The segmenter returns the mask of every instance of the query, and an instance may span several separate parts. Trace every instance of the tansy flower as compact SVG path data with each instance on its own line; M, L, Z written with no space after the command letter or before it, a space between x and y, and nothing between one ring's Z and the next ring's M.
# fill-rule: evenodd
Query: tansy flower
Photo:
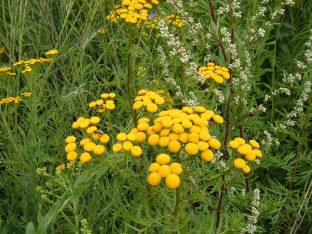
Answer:
M160 164L156 162L152 163L149 167L149 172L157 172L160 166Z
M128 134L127 135L127 139L130 141L135 141L136 139L136 134L130 133Z
M132 150L130 151L133 156L140 156L142 154L142 150L140 146L134 146L130 149Z
M223 118L219 115L214 115L213 118L214 122L219 123L217 124L222 124L224 122Z
M160 137L159 140L158 145L162 147L164 147L168 146L168 145L170 141L169 137L165 137L167 136L163 137Z
M203 151L207 150L209 148L209 144L207 142L203 141L199 141L197 144L198 150Z
M242 155L244 155L248 153L248 152L252 150L252 148L249 144L245 144L243 145L242 145L237 148L237 152Z
M168 176L170 173L171 175L171 171L169 166L167 165L160 165L160 167L159 167L157 172L158 172L160 176L164 178Z
M172 127L172 131L175 133L179 134L185 131L184 130L184 129L182 125L180 124L174 124Z
M146 130L150 127L148 123L144 122L140 123L138 123L137 128L139 131L148 131Z
M125 133L119 133L116 137L116 138L118 141L122 141L122 142L126 140L127 138L127 134Z
M242 169L245 173L249 173L251 169L250 168L248 165L245 165Z
M248 153L244 155L247 160L250 161L254 161L256 159L256 155L255 152L251 151L248 152Z
M133 145L132 144L130 141L124 141L122 145L122 148L127 151L130 151Z
M79 127L83 129L87 128L90 124L90 120L88 119L84 119L83 121L79 123Z
M147 111L151 113L155 113L158 109L158 106L157 105L153 103L149 103L146 108L147 108Z
M260 146L258 142L254 140L250 140L249 142L252 147L258 149L260 148Z
M98 116L94 116L90 118L90 123L94 124L98 124L100 122L100 118Z
M231 148L235 149L239 147L240 145L241 144L237 141L233 140L234 141L230 141L229 144Z
M72 161L76 160L78 155L76 151L72 151L68 153L67 154L67 159L68 161Z
M198 152L198 148L197 144L193 143L189 143L185 145L185 151L190 155L196 155Z
M214 153L209 149L206 149L208 150L202 152L201 154L201 158L202 157L204 161L208 162L212 161L213 157L214 157Z
M140 132L136 133L136 141L140 143L144 142L146 139L146 134L143 132Z
M175 140L171 141L170 141L168 145L168 148L170 152L175 153L179 152L179 151L181 148L181 143L179 141Z
M208 145L212 148L217 150L220 149L221 145L220 141L215 138L211 138L208 143L210 144Z
M90 153L85 152L81 154L80 159L81 162L84 163L91 161L92 157L91 157Z
M80 141L80 145L83 146L87 143L91 141L91 139L89 138L85 138Z
M93 149L93 153L97 155L100 155L104 153L105 151L105 147L101 145L96 145Z
M148 144L152 146L156 146L158 144L159 140L159 136L157 134L153 134L149 136L148 140Z
M68 136L65 140L66 143L74 143L76 141L76 137L74 136Z
M90 126L92 127L88 127L86 131L88 134L93 134L96 129L97 131L97 127L95 126Z
M141 101L138 101L134 102L133 106L132 106L134 110L138 110L142 108L143 104L143 102Z
M211 137L209 133L210 132L201 131L198 135L200 140L203 141L208 141Z
M234 164L236 168L240 168L241 169L245 167L246 163L242 158L237 158L234 160Z
M253 149L253 151L257 157L262 157L262 152L258 149Z
M175 162L173 163L171 163L170 166L171 173L178 175L180 175L182 172L182 168L180 164Z
M91 142L87 142L84 146L84 150L90 152L92 152L94 148L96 145L95 143Z
M118 152L122 149L122 145L120 143L116 143L115 145L114 143L112 150L113 148L113 152Z
M96 102L95 101L91 101L93 102L89 103L89 107L92 108L96 107Z
M148 177L148 183L153 186L154 186L158 185L161 181L161 176L157 173L159 172L152 172Z
M101 143L105 143L104 144L108 142L110 138L107 134L103 134L100 138L101 139L99 139Z
M240 137L236 137L234 140L238 142L240 145L244 145L246 143L244 139Z
M188 141L188 142L193 143L197 143L199 140L199 135L196 133L190 132L192 133L188 134L188 139L187 137Z
M173 189L177 188L178 186L179 188L180 183L180 179L178 175L174 174L169 174L166 178L165 182L168 188Z
M66 153L73 151L75 151L77 146L76 145L75 143L70 143L66 145L65 150Z
M164 165L169 163L171 159L169 155L162 153L163 154L159 154L156 158L156 162L161 165Z

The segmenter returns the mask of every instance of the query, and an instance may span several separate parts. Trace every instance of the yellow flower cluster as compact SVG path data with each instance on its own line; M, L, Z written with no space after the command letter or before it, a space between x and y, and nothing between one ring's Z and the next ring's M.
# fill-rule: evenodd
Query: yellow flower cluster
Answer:
M25 60L27 61L22 60L13 64L13 66L18 67L24 65L24 69L22 71L23 75L24 74L28 72L31 72L32 70L32 66L33 66L38 63L41 64L45 63L49 63L52 62L52 59L40 58L39 59L35 59Z
M118 152L124 151L132 153L130 154L137 157L139 157L141 154L142 156L142 149L140 146L136 145L134 145L136 142L141 143L146 139L146 134L142 132L138 132L137 129L134 128L127 134L123 132L119 133L116 138L117 138L118 142L117 143L113 145L113 151L117 153Z
M138 110L142 108L144 106L148 112L153 113L157 112L158 108L158 106L163 104L165 103L165 99L160 95L157 92L144 90L140 90L138 93L138 94L134 101L133 108L133 109Z
M4 98L0 100L0 105L5 104L7 104L13 102L16 104L17 104L21 101L22 101L21 97L19 96L15 97L12 97ZM25 93L21 93L21 96L27 97L31 96L31 92L23 92Z
M102 93L101 95L101 99L99 99L95 101L90 102L89 105L90 108L94 108L98 113L104 113L106 109L111 111L112 110L116 108L115 103L113 99L117 96L116 95L115 93Z
M208 61L207 66L203 66L199 68L200 74L200 75L204 76L206 80L210 79L210 78L214 80L216 83L221 84L223 83L224 79L228 79L230 78L230 74L229 73L228 68L219 66L211 62L209 62Z
M153 8L153 5L157 5L160 3L156 0L123 0L121 4L119 5L115 5L113 11L110 11L110 14L105 18L113 22L117 22L119 19L123 20L128 23L135 24L140 23L138 22L146 21L148 18L148 14L149 10Z
M174 162L169 165L168 164L171 160L170 156L166 154L162 153L163 154L159 154L156 158L156 162L152 163L149 167L149 171L150 173L148 177L148 181L150 185L155 186L156 186L161 182L162 178L165 178L165 182L168 188L172 189L176 189L180 184L180 178L179 176L182 172L182 168L180 164L175 162Z
M180 28L182 27L185 20L182 20L179 16L175 15L168 15L167 17L166 15L168 25L172 24ZM153 28L158 30L158 26L157 25L158 23L162 18L158 16L154 17L156 18L150 19L148 21L144 21L144 26L147 28Z
M85 163L91 161L92 158L91 153L99 156L103 154L106 150L105 146L102 144L106 144L109 140L109 136L102 131L98 129L96 125L100 122L100 118L98 116L94 116L89 119L81 117L73 123L72 127L75 129L80 129L85 130L87 134L89 134L92 138L87 137L82 139L79 144L83 148L83 152L80 156L80 162ZM76 141L76 136L69 136L64 140L67 144L65 148L65 152L67 153L67 161L74 161L78 158L78 153L76 150L77 146Z
M12 72L11 71L10 73L11 69L10 67L0 67L0 76L3 75L15 76L17 74Z
M254 140L250 140L248 145L244 139L240 137L236 137L235 139L229 142L229 144L231 148L236 150L239 154L243 156L243 158L236 158L234 161L234 166L237 168L242 169L245 173L249 173L251 169L244 159L246 159L251 162L252 161L254 161L258 156L258 158L262 157L262 153L260 149L260 146L258 142Z
M58 50L52 49L54 50L50 50L45 53L46 56L50 55L54 55L58 54Z

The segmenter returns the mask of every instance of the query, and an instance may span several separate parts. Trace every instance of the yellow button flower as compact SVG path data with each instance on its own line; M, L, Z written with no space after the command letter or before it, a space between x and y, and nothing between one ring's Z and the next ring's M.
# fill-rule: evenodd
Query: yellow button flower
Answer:
M133 156L140 156L142 154L142 150L140 146L134 146L130 149L132 150L130 151Z
M217 124L222 124L224 122L223 117L222 117L219 115L214 115L213 118L214 122L219 123Z
M171 174L166 177L166 181L165 182L168 188L173 189L177 189L175 188L179 187L180 183L180 179L178 175L174 174Z
M140 143L144 142L146 139L146 134L143 132L140 132L136 133L136 141Z
M148 131L146 130L150 127L148 123L144 122L140 123L138 123L137 128L139 131Z
M210 132L204 131L202 130L198 135L200 140L203 141L208 141L211 137L209 133Z
M184 132L180 134L179 133L179 137L178 140L182 143L187 143L188 141L188 133Z
M248 165L245 165L242 169L245 173L249 173L251 169L250 168Z
M168 176L170 173L171 175L171 171L169 166L167 165L160 165L160 167L159 167L157 172L158 172L160 176L164 178Z
M132 144L130 141L124 141L122 145L122 148L127 151L130 151L133 145Z
M162 122L163 127L166 128L170 128L173 124L172 118L168 116L164 116L166 117L163 117Z
M123 142L124 141L127 139L127 134L125 133L119 133L116 138L118 140Z
M98 124L100 122L100 118L98 116L94 116L90 118L90 123L94 124Z
M178 175L180 175L182 172L182 168L180 164L175 162L173 163L171 163L170 166L171 173Z
M113 148L113 152L120 152L122 148L122 145L120 143L116 143L115 145L114 143L112 150Z
M103 134L100 138L101 139L99 139L101 143L105 143L104 144L108 142L110 138L107 134Z
M210 149L206 149L208 150L202 152L201 154L201 158L202 157L204 161L208 162L212 161L213 157L214 159L214 155L213 151L210 150Z
M81 154L80 159L81 162L84 163L91 161L92 158L90 154L86 152L85 152Z
M76 141L76 137L74 136L68 136L65 140L66 143L74 143Z
M156 146L159 142L159 136L157 134L153 134L149 136L148 140L148 144L152 146Z
M197 133L193 133L193 132L189 134L188 135L188 142L193 143L197 143L199 140L199 135Z
M160 154L156 157L156 162L160 164L160 165L164 165L169 163L171 159L169 155L164 153Z
M76 160L78 155L76 151L72 151L68 153L67 154L67 159L68 161L72 161Z
M236 137L234 140L238 142L240 145L244 145L246 142L243 138L239 137Z
M159 172L152 172L148 177L148 183L153 186L157 186L161 181L161 176L157 173Z
M105 147L102 145L96 145L93 149L93 153L97 155L100 155L104 153L105 151Z
M84 145L84 150L90 152L94 151L93 150L96 145L96 144L92 142L89 142Z
M253 151L257 157L262 157L262 152L258 149L253 149Z
M250 140L249 142L252 147L258 149L260 148L260 146L258 142L254 140Z
M209 148L209 144L207 142L203 141L199 141L197 144L198 150L201 151L205 151Z
M179 134L185 131L184 130L184 129L182 125L180 124L174 124L172 127L172 131L175 133Z
M159 140L158 145L162 147L164 147L168 146L168 145L170 141L169 137L160 137Z
M250 161L254 161L256 159L256 155L255 152L251 151L248 152L248 153L244 155L247 160Z
M245 167L246 163L242 158L236 158L234 161L234 165L236 168L240 168L241 169Z
M171 141L170 141L168 145L168 148L170 152L175 153L179 152L179 151L181 148L181 143L179 141L175 140Z
M136 101L135 103L134 101L133 108L134 110L138 110L142 108L143 104L143 102L141 101Z
M189 143L185 145L185 151L190 155L196 155L198 152L198 148L197 144L193 143Z
M91 139L89 138L85 138L80 141L80 145L83 146L87 143L91 141Z
M160 164L156 162L152 163L149 167L149 172L157 172L160 166Z
M65 148L65 152L68 153L72 151L75 151L77 146L76 147L76 143L70 143L66 145Z
M208 145L212 148L217 150L220 149L221 145L220 141L215 138L211 138L208 143L210 144Z
M239 147L240 145L241 144L237 141L233 140L234 141L230 141L229 144L232 149L235 149Z

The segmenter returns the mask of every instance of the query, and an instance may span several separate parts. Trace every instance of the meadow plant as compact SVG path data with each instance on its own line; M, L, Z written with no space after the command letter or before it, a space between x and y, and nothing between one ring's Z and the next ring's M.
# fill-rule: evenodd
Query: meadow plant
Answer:
M33 196L28 204L20 207L32 207L33 215L26 211L19 215L20 225L11 229L18 232L26 229L26 233L292 233L310 233L311 229L311 146L310 118L312 106L311 83L312 31L303 30L307 35L299 43L303 49L286 61L277 56L286 52L285 46L279 49L274 35L281 32L282 25L289 26L285 19L302 3L288 0L250 2L240 1L123 0L113 5L111 1L104 1L103 9L94 1L83 4L76 0L58 7L66 12L63 27L53 28L65 42L55 42L56 48L45 53L46 58L23 60L0 67L0 77L12 82L11 90L30 98L19 108L10 111L10 102L20 103L21 97L12 98L1 89L2 127L8 134L2 144L12 144L1 156L1 162L17 163L20 172L12 166L6 166L4 171L14 178L19 178L26 197ZM18 191L2 185L5 194L1 226L7 231L16 220L8 218L16 205L8 201L9 194ZM50 1L41 13L53 8L54 1ZM69 36L76 41L75 46L67 46ZM21 143L21 136L27 136L27 146ZM8 120L8 114L13 114L15 121ZM40 69L47 63L46 71Z

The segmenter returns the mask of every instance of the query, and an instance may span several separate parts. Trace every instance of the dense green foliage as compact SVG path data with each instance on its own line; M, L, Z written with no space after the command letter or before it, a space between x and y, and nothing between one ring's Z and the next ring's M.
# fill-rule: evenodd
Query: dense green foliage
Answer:
M137 26L123 21L113 22L107 19L117 2L111 0L95 1L54 1L0 0L0 49L4 47L4 52L0 54L0 67L11 67L16 76L10 76L0 72L0 98L16 97L25 92L31 92L31 97L23 97L19 104L9 103L0 105L0 145L0 233L205 233L242 233L249 223L255 225L257 230L245 233L312 233L312 210L311 206L312 184L311 122L312 108L312 97L311 92L294 118L289 117L312 77L311 65L304 58L309 48L305 45L311 39L312 1L296 1L295 6L284 5L282 0L269 1L264 15L252 22L252 17L257 13L260 2L242 0L235 12L241 11L241 17L233 17L233 12L217 14L217 8L226 6L223 1L198 0L198 6L191 6L192 1L183 1L184 9L189 15L182 14L170 3L163 1L152 9L153 13L178 16L184 20L182 28L169 24L169 30L181 42L191 59L185 63L181 62L179 53L169 55L172 48L160 31L143 25ZM173 108L182 108L192 101L223 116L225 121L222 125L215 124L208 128L222 144L218 158L214 163L206 162L199 157L189 160L175 160L183 165L180 189L171 190L163 184L153 187L147 183L148 168L158 154L162 153L161 149L144 144L141 158L112 151L118 132L128 132L137 125L137 119L143 117L155 119L155 114L142 111L133 111L132 106L137 93L142 90L164 90L174 101ZM98 114L87 105L98 98L103 93L115 93L116 109L101 115L101 129L111 137L103 155L83 164L77 161L67 164L66 169L56 173L56 167L67 163L64 138L71 135L82 137L84 132L72 128L72 123L82 116L88 118ZM246 174L234 167L235 153L227 144L236 137L258 140L263 154L258 164L251 164L251 172ZM240 65L230 70L231 79L218 84L211 79L199 84L187 71L191 61L203 67L208 61L226 67L240 60ZM53 62L33 65L32 71L24 74L13 64L19 61L42 57L53 58ZM251 38L250 28L265 29L264 35ZM272 13L283 6L286 12L270 21ZM200 22L203 30L191 30L192 23L188 17L192 17L195 23ZM301 78L291 83L286 81L290 74L301 74ZM177 95L178 89L173 83L167 82L169 73L181 90L182 96ZM232 44L222 40L226 36L220 31L226 27ZM280 87L287 88L292 94L281 93L271 94ZM249 220L253 215L253 206L259 213L254 224ZM163 48L168 68L161 59L159 45ZM51 49L59 50L57 55L49 56L44 54ZM255 197L259 188L260 194L259 205L254 205ZM229 50L230 44L236 45L236 56ZM298 69L296 61L302 61L307 67ZM219 90L225 101L221 102L214 89ZM289 119L295 121L284 128ZM242 77L248 69L246 82ZM248 66L246 51L251 62ZM215 23L212 12L217 16ZM234 82L235 76L240 82ZM261 111L262 104L266 111Z

